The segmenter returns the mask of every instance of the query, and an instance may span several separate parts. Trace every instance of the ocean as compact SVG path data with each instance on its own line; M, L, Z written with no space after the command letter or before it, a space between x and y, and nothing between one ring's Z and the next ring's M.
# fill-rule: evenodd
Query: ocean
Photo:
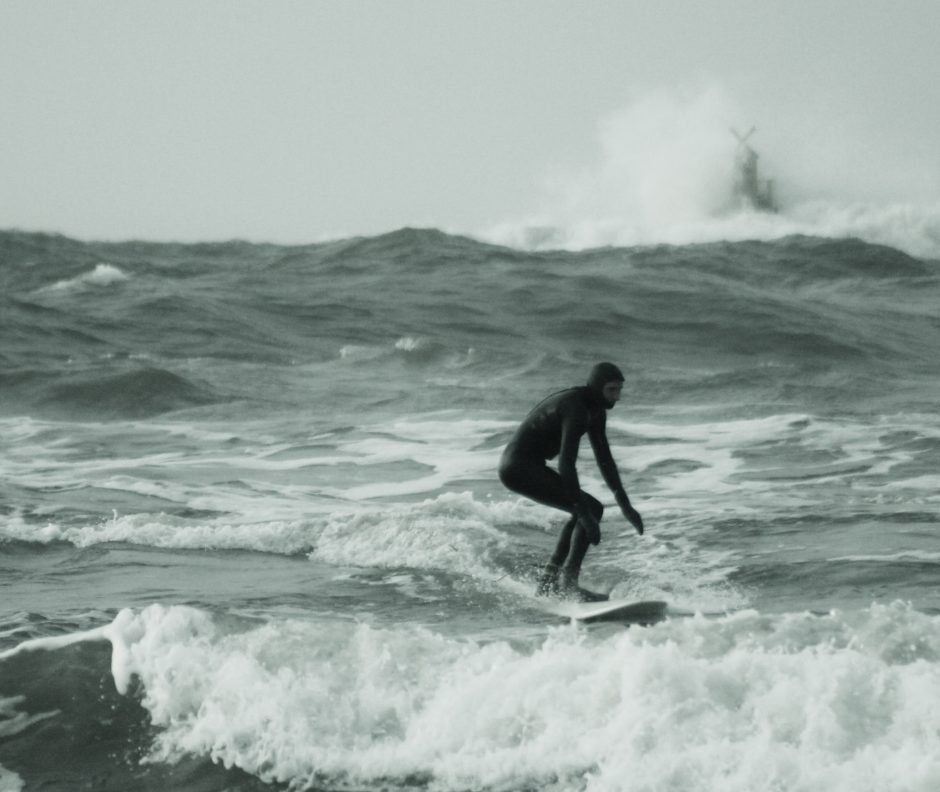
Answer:
M940 257L855 238L824 235L572 249L503 245L426 228L309 244L92 242L14 230L0 235L0 790L247 792L266 790L486 792L936 792L940 781ZM531 405L555 390L583 383L592 364L616 362L627 375L621 402L608 414L609 439L627 490L647 525L641 537L621 518L584 442L579 465L582 485L609 506L581 582L621 600L667 600L667 620L647 627L574 623L534 596L534 578L566 517L506 491L495 476L500 451Z

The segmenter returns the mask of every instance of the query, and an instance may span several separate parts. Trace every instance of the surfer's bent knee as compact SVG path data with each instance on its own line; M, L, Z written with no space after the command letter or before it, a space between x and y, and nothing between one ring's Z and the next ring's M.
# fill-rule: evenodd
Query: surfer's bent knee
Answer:
M514 459L508 452L504 452L501 458L498 470L498 476L503 485L509 489L514 491L518 491L518 473L517 466Z
M601 521L604 511L604 507L602 503L592 496L583 492L581 494L581 502L584 507L586 507L597 522Z

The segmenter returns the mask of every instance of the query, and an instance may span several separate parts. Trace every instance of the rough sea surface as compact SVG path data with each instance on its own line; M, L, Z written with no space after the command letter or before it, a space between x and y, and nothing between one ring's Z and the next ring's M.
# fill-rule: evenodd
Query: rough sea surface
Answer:
M940 262L854 239L794 236L768 241L547 251L507 248L433 230L407 230L313 245L94 243L20 232L0 232L0 790L249 791L292 789L565 792L936 792L940 777ZM610 507L581 581L616 598L668 600L669 619L652 627L574 624L533 595L533 580L565 517L504 491L494 474L501 449L530 405L554 390L581 383L598 360L612 360L627 373L623 400L609 415L610 440L626 486L648 529L642 538ZM579 466L584 487L613 507L585 442Z

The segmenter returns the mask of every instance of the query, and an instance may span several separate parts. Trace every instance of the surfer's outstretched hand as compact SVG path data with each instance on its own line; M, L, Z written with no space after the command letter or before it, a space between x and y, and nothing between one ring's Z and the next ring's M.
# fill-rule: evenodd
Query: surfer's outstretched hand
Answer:
M632 506L625 492L621 490L616 495L617 502L625 519L629 521L634 527L639 535L643 535L644 531L644 524L641 516Z
M631 507L624 511L624 515L629 522L634 526L639 535L644 535L644 524L641 515Z

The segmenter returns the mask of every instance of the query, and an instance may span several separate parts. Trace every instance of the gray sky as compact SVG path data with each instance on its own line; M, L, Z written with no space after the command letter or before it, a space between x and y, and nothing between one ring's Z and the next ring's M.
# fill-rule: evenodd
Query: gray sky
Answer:
M675 206L681 186L661 174L671 164L685 175L734 148L728 127L760 127L753 143L789 201L814 198L921 203L940 200L940 46L940 1L789 0L785 2L548 0L265 2L0 0L0 227L56 231L83 238L216 239L229 238L297 242L418 225L470 232L523 219L640 211L660 203ZM705 167L699 183L712 180Z

